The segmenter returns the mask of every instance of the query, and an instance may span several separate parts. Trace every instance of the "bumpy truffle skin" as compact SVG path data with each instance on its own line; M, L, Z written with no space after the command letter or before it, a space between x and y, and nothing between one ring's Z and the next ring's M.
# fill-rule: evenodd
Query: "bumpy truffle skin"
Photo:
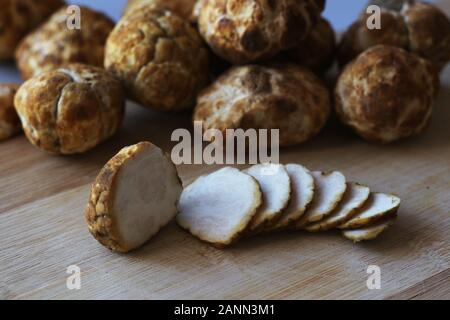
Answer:
M326 19L321 17L315 27L307 38L299 43L293 48L281 53L278 59L302 65L302 66L306 67L319 74L325 72L333 64L335 56L336 42L335 33L330 23Z
M14 58L14 52L21 39L47 19L51 14L61 7L65 3L61 0L1 0L0 19L0 60L10 59Z
M195 21L194 10L197 0L128 0L127 5L125 9L125 14L126 14L137 8L138 9L143 5L149 5L161 9L165 9L169 10L183 18L187 20Z
M394 46L402 48L417 54L424 58L429 60L434 63L439 70L450 61L450 20L437 8L429 4L411 1L413 2L404 2L399 10L398 2L390 3L381 8L381 29L368 30L366 22L369 15L365 13L347 30L343 37L339 47L339 51L338 55L340 64L344 65L355 58L361 53L373 46L382 44ZM380 5L385 2L377 1L376 4Z
M6 140L10 138L16 134L21 131L21 125L20 120L15 110L14 105L14 97L16 93L20 86L16 84L0 84L0 141Z
M81 6L81 29L72 29L68 28L67 23L68 19L71 15L67 13L67 8L65 7L55 13L48 21L35 31L27 36L21 43L17 49L16 54L17 65L24 79L28 79L37 75L43 72L55 69L66 63L80 63L98 66L103 66L104 48L107 37L114 26L113 22L103 14Z
M29 80L21 86L15 97L15 106L22 123L26 136L32 144L44 150L54 154L72 154L86 152L113 135L118 129L122 121L125 103L121 83L101 68L79 64L71 64L52 71L46 72Z
M132 99L146 107L167 111L177 111L193 107L198 93L207 83L209 76L209 63L208 50L204 45L197 31L185 20L167 10L155 9L149 6L145 6L138 10L133 11L123 17L109 37L106 45L105 68L109 70L119 78L125 86L128 94Z
M280 129L280 146L288 146L298 144L306 141L319 133L326 123L330 113L330 99L328 90L314 74L305 68L295 65L275 65L270 67L253 65L248 65L231 69L200 94L197 106L194 112L194 121L202 121L205 130L212 129L217 129L223 132L227 129Z
M364 138L370 141L381 143L389 143L399 139L419 134L425 129L432 115L432 107L439 90L439 79L437 73L430 62L404 50L396 47L380 45L369 49L352 62L348 64L339 78L335 92L336 110L341 120Z
M290 48L307 37L315 25L324 6L324 0L281 0L277 1L257 0L208 0L202 7L199 19L199 27L202 35L216 54L234 64L242 64L271 58L283 50Z

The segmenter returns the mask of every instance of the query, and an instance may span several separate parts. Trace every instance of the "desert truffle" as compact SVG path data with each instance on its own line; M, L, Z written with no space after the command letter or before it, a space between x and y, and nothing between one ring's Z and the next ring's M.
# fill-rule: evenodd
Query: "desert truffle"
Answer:
M381 45L369 49L346 67L338 80L335 92L336 110L342 122L349 126L365 139L381 143L387 143L421 133L426 127L432 115L432 107L437 95L439 87L439 77L429 62L399 48Z
M14 105L14 97L20 85L12 84L0 84L0 141L2 141L10 138L16 134L21 131L21 123L19 118L15 110Z
M21 39L47 19L49 16L63 5L65 1L59 0L1 0L0 19L0 60L12 59L14 56L14 52Z
M120 83L103 69L91 66L78 64L71 64L52 71L46 72L29 80L21 86L15 97L15 107L21 119L26 136L32 144L46 151L56 154L68 154L81 153L91 149L114 134L121 124L124 110L124 98Z
M138 10L133 11L123 17L109 36L106 47L105 67L122 80L130 97L144 106L150 108L168 111L175 111L193 107L198 93L207 83L209 76L209 65L208 52L196 30L185 20L167 10L155 9L150 6L144 6Z
M159 148L148 142L143 142L124 148L105 165L96 179L92 187L85 216L90 232L101 244L114 251L127 252L138 248L159 232L161 228L168 224L175 216L177 212L177 205L182 189L176 168L167 155Z
M55 69L66 63L80 63L92 65L100 67L103 66L104 54L104 46L109 33L114 28L114 24L106 15L84 7L80 7L81 23L79 30L75 25L71 29L66 25L70 21L71 13L64 7L51 16L48 21L35 31L27 36L21 43L17 49L16 54L17 65L24 79L28 79L45 71Z
M388 2L376 1L375 4L379 5L383 5L381 9L381 29L369 29L367 26L367 21L369 14L363 13L359 19L353 24L344 35L339 47L339 60L342 66L367 49L373 46L382 44L395 46L403 48L415 53L432 62L439 68L441 68L450 61L450 21L446 15L433 5L416 1L404 1L399 5L400 1Z
M283 59L284 61L288 61L299 64L308 68L317 73L323 73L332 65L334 61L336 44L335 33L330 23L326 19L321 17L315 27L306 39L300 42L294 47L280 54L278 59Z
M125 15L136 9L140 9L142 5L146 5L152 6L156 8L165 9L169 10L183 18L189 20L195 21L194 9L198 0L128 0L127 5L125 9Z
M285 65L269 66L247 65L249 66L234 67L219 78L199 95L198 102L194 112L194 121L202 121L205 129L220 129L223 133L227 129L279 129L280 141L281 146L295 145L306 141L319 133L326 123L330 113L330 100L328 90L313 73L302 67L295 65Z
M198 23L202 35L209 44L216 54L234 64L243 64L272 57L281 51L291 47L307 37L315 25L324 6L325 0L281 0L277 1L255 0L231 0L227 1L219 0L209 0L202 6Z

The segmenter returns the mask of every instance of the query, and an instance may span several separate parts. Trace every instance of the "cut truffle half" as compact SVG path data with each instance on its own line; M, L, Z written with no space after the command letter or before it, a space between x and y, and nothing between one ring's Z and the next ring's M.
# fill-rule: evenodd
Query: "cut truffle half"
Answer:
M262 203L262 194L258 183L253 177L229 166L212 173L201 177L196 180L184 190L181 196L179 207L179 214L177 217L177 223L196 237L213 245L220 248L227 246L235 242L247 229L249 224L257 212Z
M398 210L400 206L401 200L396 196L388 194L380 193L372 193L366 203L358 212L352 219L343 224L338 227L341 229L356 229L368 226L375 222L380 220L388 216L394 215Z
M299 219L305 212L308 206L313 201L315 187L314 180L309 170L301 165L295 164L289 164L285 166L291 181L291 189L292 187L291 198L288 207L283 212L281 217L274 226L270 227L269 230L277 230L285 228L293 222Z
M263 202L257 213L249 225L249 231L252 232L261 228L277 219L288 204L291 193L291 184L289 176L284 166L279 164L259 164L251 167L244 171L246 173L255 178L259 184L262 192Z
M335 171L328 174L321 172L313 172L312 175L313 176L316 188L314 195L314 199L310 206L305 213L294 225L294 229L301 229L307 224L319 221L329 216L338 205L344 196L347 186L345 177L342 173Z
M305 230L312 232L326 231L334 228L339 225L344 223L352 218L358 211L362 207L369 197L370 193L370 189L368 187L355 183L347 183L347 188L344 197L336 208L330 216L320 221L310 224L305 227Z
M395 215L376 223L359 229L347 230L342 231L342 235L346 238L355 242L358 242L372 240L376 238L383 232L391 225L396 221L396 217Z
M160 229L171 221L177 214L177 204L182 191L182 186L175 166L161 149L148 142L142 142L123 149L106 164L93 184L85 216L91 233L99 242L113 251L128 252L141 246L156 234Z

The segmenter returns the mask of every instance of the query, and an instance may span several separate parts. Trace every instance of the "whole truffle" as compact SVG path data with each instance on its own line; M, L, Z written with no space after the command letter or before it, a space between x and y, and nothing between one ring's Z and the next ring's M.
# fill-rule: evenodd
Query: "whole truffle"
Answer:
M125 14L126 14L137 8L139 9L142 5L148 5L152 6L156 8L169 10L183 18L189 20L195 21L194 14L194 8L198 0L128 0L127 5L125 9Z
M118 77L126 87L128 94L132 99L146 107L168 111L176 111L193 107L198 93L207 83L209 76L209 65L208 52L196 30L191 26L189 22L166 10L155 9L149 6L145 6L138 10L132 11L121 19L109 37L106 46L105 67Z
M19 46L16 52L16 58L18 67L24 79L28 79L37 75L43 72L55 69L66 63L80 63L103 67L104 47L107 38L110 32L114 27L114 23L105 15L85 7L80 7L81 22L80 29L74 28L69 28L67 24L72 18L71 13L68 13L66 6L58 11L43 25L24 39Z
M201 34L216 54L234 64L243 64L255 61L271 58L281 51L294 46L307 37L315 25L324 6L325 0L281 0L277 1L255 0L209 0L202 6L199 19L199 26Z
M25 82L18 91L15 98L15 106L21 120L23 128L27 137L32 144L46 151L56 154L70 154L86 152L113 135L118 129L122 121L125 101L120 82L100 68L92 66L79 64L70 64L51 71L46 72Z
M369 49L352 62L347 65L338 80L335 92L336 111L342 121L367 140L382 143L387 143L421 133L426 127L432 115L432 107L439 89L439 79L437 73L430 62L399 48L381 45Z
M0 19L0 60L10 59L14 58L14 53L17 46L22 39L24 37L48 18L51 14L64 5L64 1L60 0L1 0Z
M21 125L20 120L15 110L14 105L14 97L16 93L20 86L16 84L0 84L0 141L6 140L10 138L16 134L21 131Z
M437 8L429 4L413 1L401 1L386 2L373 0L374 4L381 5L381 29L369 29L367 26L367 20L370 15L364 12L357 21L351 25L344 35L340 44L339 51L339 61L341 65L344 65L353 59L358 55L370 47L381 44L394 46L402 48L417 54L424 58L429 60L434 63L439 70L450 61L450 21L446 15Z
M217 129L225 133L225 129L280 129L280 146L295 145L306 141L319 133L326 123L330 113L330 99L328 90L320 80L310 71L297 65L287 65L267 66L247 65L249 66L234 67L220 77L200 94L193 116L194 121L202 121L204 129Z
M336 41L335 33L330 23L326 19L321 17L309 36L294 47L280 54L279 59L302 65L302 66L306 67L319 74L324 72L332 66L335 57Z

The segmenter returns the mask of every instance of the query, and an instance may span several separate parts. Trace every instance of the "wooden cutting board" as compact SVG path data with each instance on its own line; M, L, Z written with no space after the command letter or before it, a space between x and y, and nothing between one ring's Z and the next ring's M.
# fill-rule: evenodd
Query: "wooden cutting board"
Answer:
M55 157L33 148L22 135L0 145L0 299L94 299L117 298L142 299L277 299L338 298L405 299L450 299L450 67L443 73L443 85L432 123L427 132L419 137L387 146L379 146L366 143L333 121L320 136L305 145L281 150L281 161L302 163L313 170L340 170L352 181L364 183L379 191L396 193L403 199L398 222L374 242L355 244L342 238L338 232L315 234L292 232L261 236L243 240L230 249L219 250L198 241L173 223L142 249L127 255L112 253L98 244L89 234L83 216L90 185L104 163L123 146L149 139L169 152L173 145L170 141L171 132L178 127L190 127L190 115L157 114L130 104L124 127L115 138L89 153L72 157ZM187 183L196 177L218 167L194 166L179 166L182 182ZM67 267L77 265L81 271L81 289L71 291L66 287ZM381 290L368 290L366 283L368 278L367 269L370 265L379 266L381 271Z

